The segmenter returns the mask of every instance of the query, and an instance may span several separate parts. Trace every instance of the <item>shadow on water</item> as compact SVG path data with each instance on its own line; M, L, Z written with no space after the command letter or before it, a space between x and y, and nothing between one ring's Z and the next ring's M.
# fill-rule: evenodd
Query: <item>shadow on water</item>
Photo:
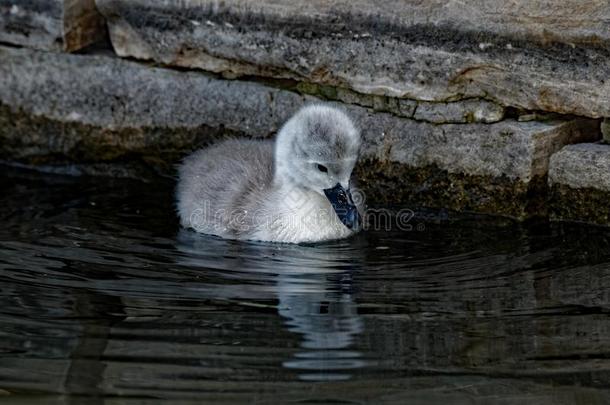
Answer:
M324 403L513 404L601 404L610 402L610 236L608 229L568 224L519 224L482 217L428 218L410 231L371 231L352 239L313 246L299 246L227 241L178 229L172 208L172 184L146 185L134 182L48 176L6 169L0 178L0 401L15 403L132 403L163 398L175 403L312 402Z

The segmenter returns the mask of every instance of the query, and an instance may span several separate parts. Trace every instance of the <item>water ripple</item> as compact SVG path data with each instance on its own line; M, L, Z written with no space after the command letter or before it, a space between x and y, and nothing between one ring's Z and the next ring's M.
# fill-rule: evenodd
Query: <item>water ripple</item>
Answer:
M171 184L148 185L123 181L66 178L8 170L0 178L3 195L0 206L0 395L26 393L31 401L71 403L72 394L91 398L122 398L120 404L147 398L168 398L177 403L204 400L227 403L304 401L362 403L362 398L376 398L375 403L522 403L524 398L535 398L538 403L606 403L610 398L604 388L610 386L610 236L606 229L564 224L494 222L480 217L455 217L425 222L411 231L368 232L351 239L312 246L300 246L228 241L179 229L174 216Z

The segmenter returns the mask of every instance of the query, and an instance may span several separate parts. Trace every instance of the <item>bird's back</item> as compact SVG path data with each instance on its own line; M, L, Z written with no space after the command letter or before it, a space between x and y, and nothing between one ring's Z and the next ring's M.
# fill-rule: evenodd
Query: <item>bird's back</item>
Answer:
M243 223L238 222L244 218L243 212L258 208L273 180L274 170L274 141L268 141L235 139L223 141L194 153L185 159L179 170L179 181L177 189L177 206L182 225L204 233L210 233L225 237L238 237L244 227Z

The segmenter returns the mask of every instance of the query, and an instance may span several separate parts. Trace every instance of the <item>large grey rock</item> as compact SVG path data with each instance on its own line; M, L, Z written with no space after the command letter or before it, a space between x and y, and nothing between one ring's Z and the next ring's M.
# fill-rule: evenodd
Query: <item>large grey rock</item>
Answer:
M103 18L96 9L94 0L0 0L0 42L46 50L74 51L82 48L102 38L105 34L105 23Z
M571 0L559 2L518 0L509 2L476 0L452 1L384 0L380 1L264 0L255 2L244 0L186 0L179 2L156 0L95 0L108 21L113 44L119 55L154 60L165 64L200 68L230 76L254 75L275 77L349 88L361 93L431 101L446 101L472 97L484 97L508 106L592 117L610 116L610 9L606 0L590 1Z
M551 197L550 201L552 218L592 222L606 225L610 225L610 207L608 203L610 199L610 145L599 143L594 143L565 146L560 152L552 156L549 173L549 184L551 188Z
M28 163L104 163L139 158L153 165L168 167L186 152L225 134L265 137L272 135L288 117L304 104L318 99L257 83L213 78L197 72L183 72L151 67L109 56L58 54L0 47L0 157ZM361 163L358 169L371 203L404 203L524 216L527 212L528 194L546 174L550 156L564 144L597 138L598 121L578 120L539 123L508 120L493 124L457 124L437 125L405 118L354 105L343 105L362 130L364 139Z
M358 172L363 186L376 201L384 204L409 203L431 207L444 207L462 211L491 212L523 218L531 214L544 215L546 208L544 198L546 177L550 157L565 144L598 139L597 122L585 120L546 122L520 122L509 120L494 124L458 124L436 125L394 118L390 114L373 114L361 127L373 129L365 132L364 158L366 163L360 166Z

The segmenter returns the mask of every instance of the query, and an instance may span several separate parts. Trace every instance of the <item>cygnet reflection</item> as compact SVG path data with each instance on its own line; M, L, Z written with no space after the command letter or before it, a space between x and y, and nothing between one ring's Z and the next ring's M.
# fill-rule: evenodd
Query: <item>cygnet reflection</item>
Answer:
M365 364L358 352L350 349L355 339L363 330L363 323L357 312L357 308L351 294L352 286L351 273L347 272L335 274L314 273L310 275L302 276L296 283L293 278L280 275L278 285L279 313L285 320L289 331L302 335L301 351L295 354L294 358L283 363L284 367L307 371L299 376L303 379L312 380L347 379L351 376L347 370L363 367ZM298 292L299 284L305 281L317 286L319 291L305 292Z
M363 258L362 240L358 239L310 246L260 243L246 243L224 240L187 231L180 231L178 249L184 253L181 264L205 269L232 281L241 280L240 285L228 285L217 290L214 298L228 299L244 301L278 299L278 313L283 319L288 330L301 336L300 350L282 363L285 368L297 371L301 380L335 380L350 379L352 370L366 366L366 362L355 347L356 338L364 330L363 321L357 312L357 306L353 298L353 275L360 268Z

